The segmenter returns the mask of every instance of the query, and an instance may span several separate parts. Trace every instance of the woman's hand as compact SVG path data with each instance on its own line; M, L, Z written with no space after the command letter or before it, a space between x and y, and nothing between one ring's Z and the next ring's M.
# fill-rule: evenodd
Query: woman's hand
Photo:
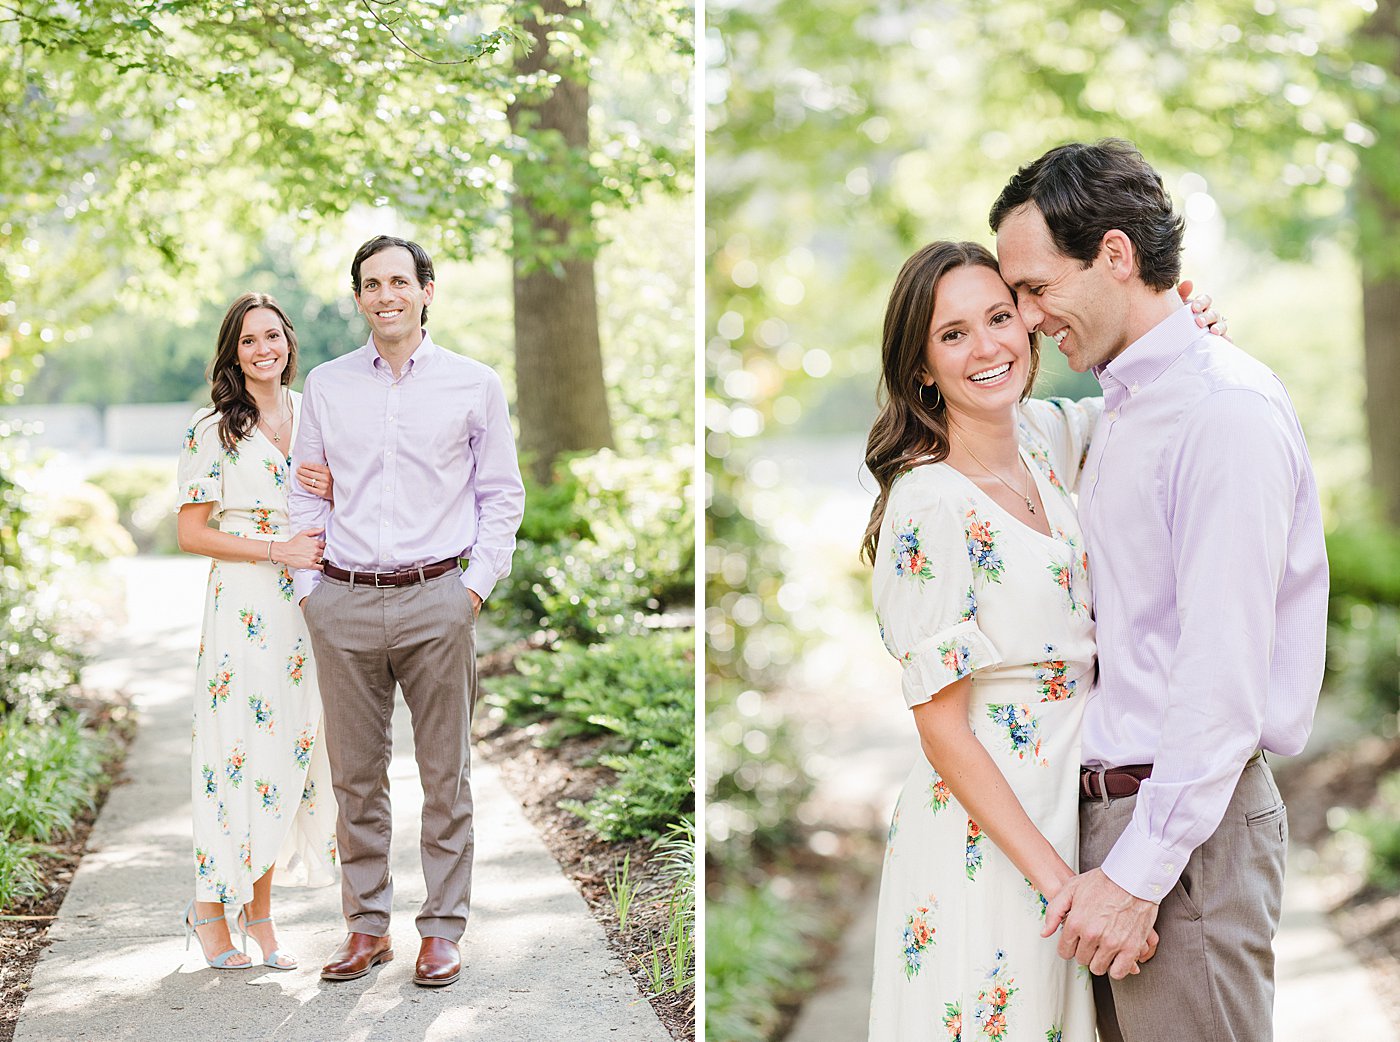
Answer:
M301 463L296 468L295 476L304 488L328 501L333 501L333 481L329 467L323 464Z
M1198 326L1224 338L1230 340L1228 333L1228 323L1220 313L1212 308L1212 299L1207 293L1192 298L1193 284L1191 280L1184 280L1176 287L1182 301L1190 304Z
M277 543L274 549L276 563L283 563L295 569L322 570L321 562L325 544L321 536L325 530L317 528L304 531L286 541Z

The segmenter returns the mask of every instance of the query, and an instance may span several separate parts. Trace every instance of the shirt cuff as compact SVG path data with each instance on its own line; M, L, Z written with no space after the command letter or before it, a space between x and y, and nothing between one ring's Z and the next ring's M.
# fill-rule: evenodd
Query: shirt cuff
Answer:
M293 572L293 585L295 601L299 605L304 598L310 595L319 583L321 579L321 574L313 569L300 569Z
M1184 870L1192 849L1175 849L1155 842L1142 831L1135 817L1115 844L1101 866L1108 878L1132 895L1158 905L1175 884Z
M478 595L483 603L487 600L497 580L492 574L487 565L474 555L464 573L461 581L466 588Z

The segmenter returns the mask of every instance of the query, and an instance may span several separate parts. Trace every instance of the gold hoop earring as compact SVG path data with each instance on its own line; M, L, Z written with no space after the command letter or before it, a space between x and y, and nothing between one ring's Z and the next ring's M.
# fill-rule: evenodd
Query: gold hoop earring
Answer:
M920 385L918 392L918 396L921 402L931 409L937 409L942 403L942 399L941 392L936 383L929 385ZM931 404L925 399L924 392L928 387L932 387L935 397Z

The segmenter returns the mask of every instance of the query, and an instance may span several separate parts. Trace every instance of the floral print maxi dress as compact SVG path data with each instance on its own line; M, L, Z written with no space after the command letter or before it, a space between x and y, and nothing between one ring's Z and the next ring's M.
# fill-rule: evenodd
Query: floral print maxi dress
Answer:
M336 810L321 732L321 705L307 631L293 596L290 569L279 564L213 561L209 573L194 692L192 779L193 853L197 900L243 905L252 898L253 883L271 867L277 866L276 882L289 885L323 885L334 881ZM218 439L218 415L204 408L191 421L180 458L178 504L214 503L213 518L222 532L257 539L290 539L287 499L291 474L289 457L257 429L227 452ZM299 418L300 395L293 395L293 435Z
M1031 401L1021 405L1020 439L1053 535L1046 537L1009 515L969 479L944 463L919 466L898 478L892 487L879 539L874 577L874 599L883 641L903 666L904 701L913 708L959 678L972 676L970 723L1034 822L1072 868L1077 864L1078 779L1081 715L1094 682L1095 650L1088 567L1071 495L1101 402ZM1094 1042L1092 997L1088 972L1056 955L1057 938L1041 939L1047 901L979 829L925 758L919 757L904 786L890 826L879 901L870 1042Z

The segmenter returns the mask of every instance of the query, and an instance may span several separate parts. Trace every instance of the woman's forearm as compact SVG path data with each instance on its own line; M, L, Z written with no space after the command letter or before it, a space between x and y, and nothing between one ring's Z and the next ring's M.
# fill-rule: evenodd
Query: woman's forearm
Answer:
M924 743L925 754L955 797L981 829L1041 893L1051 897L1075 874L1030 819L998 767L981 743L968 731L967 742L954 749L949 742L933 751Z
M966 722L966 711L968 692L957 692L962 697L950 697L944 692L914 710L924 755L965 810L991 840L1044 896L1051 897L1075 874L1031 820L993 758L972 733Z
M199 517L191 510L182 510L177 519L177 540L181 551L229 562L247 562L272 561L279 564L279 544L276 540L237 536L207 527L209 512L201 511L204 517Z

